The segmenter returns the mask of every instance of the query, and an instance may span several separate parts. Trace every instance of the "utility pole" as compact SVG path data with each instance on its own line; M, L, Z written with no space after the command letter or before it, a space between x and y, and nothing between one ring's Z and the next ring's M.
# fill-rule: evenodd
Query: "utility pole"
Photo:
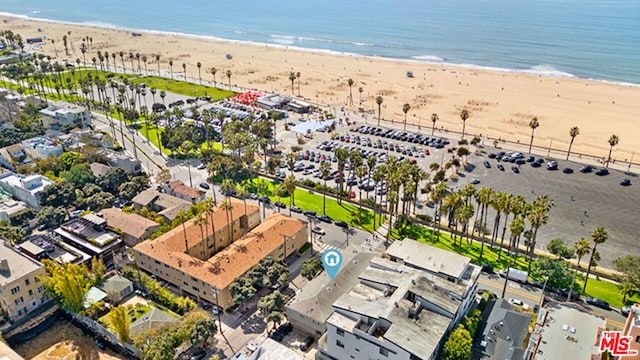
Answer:
M214 286L212 286L212 290L214 294L215 300L216 309L219 326L219 330L225 341L229 347L233 354L235 352L232 346L229 341L224 334L222 327L221 318L220 312L224 310L219 306L218 295L218 289Z

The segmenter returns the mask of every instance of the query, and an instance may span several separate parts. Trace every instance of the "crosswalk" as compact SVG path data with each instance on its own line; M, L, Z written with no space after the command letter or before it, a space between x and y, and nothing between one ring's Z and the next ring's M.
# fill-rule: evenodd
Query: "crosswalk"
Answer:
M361 245L363 249L371 251L375 250L380 247L384 245L385 238L377 234L373 234L368 237L367 238Z

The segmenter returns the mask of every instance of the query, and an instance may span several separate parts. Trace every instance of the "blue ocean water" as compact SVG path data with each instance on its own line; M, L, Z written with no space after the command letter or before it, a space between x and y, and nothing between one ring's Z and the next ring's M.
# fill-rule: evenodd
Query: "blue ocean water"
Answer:
M0 11L42 19L147 30L173 32L221 38L374 56L515 70L561 76L573 76L610 81L640 84L640 0L633 0L392 0L365 1L347 0L302 1L298 0L249 0L239 1L201 0L169 1L165 0L107 1L85 0L0 0Z

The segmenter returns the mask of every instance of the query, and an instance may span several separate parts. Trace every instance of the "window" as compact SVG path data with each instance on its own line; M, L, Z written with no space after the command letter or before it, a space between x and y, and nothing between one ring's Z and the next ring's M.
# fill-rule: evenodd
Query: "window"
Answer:
M636 336L635 342L638 343L640 343L640 335Z
M390 352L386 349L382 348L381 347L379 353L384 356L387 357L388 357L389 353Z
M22 296L20 297L19 298L15 300L15 304L18 305L24 302L24 300Z
M336 328L336 331L337 335L342 336L344 336L344 332L345 333L343 329L338 328L337 330Z
M199 292L199 288L195 286L192 286L193 290L197 292Z
M39 293L43 292L45 289L45 287L43 286L39 286L38 289L37 289Z
M17 286L11 289L11 293L12 295L16 294L20 292L20 288L21 287Z
M29 279L25 279L25 283L28 287L30 284L30 283Z
M337 346L341 348L344 348L344 343L339 340L337 340L336 343Z
M33 296L33 291L30 289L28 292L29 296Z

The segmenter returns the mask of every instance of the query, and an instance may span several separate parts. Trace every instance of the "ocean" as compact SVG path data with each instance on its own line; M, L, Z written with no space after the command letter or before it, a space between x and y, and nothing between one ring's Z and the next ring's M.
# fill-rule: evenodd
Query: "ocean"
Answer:
M0 0L0 12L57 21L141 30L190 34L233 40L388 58L517 71L555 76L576 77L640 85L640 0L633 0L393 0L363 1L347 0L302 1L298 0L244 1L198 0L174 1L160 0L112 1L78 0Z

